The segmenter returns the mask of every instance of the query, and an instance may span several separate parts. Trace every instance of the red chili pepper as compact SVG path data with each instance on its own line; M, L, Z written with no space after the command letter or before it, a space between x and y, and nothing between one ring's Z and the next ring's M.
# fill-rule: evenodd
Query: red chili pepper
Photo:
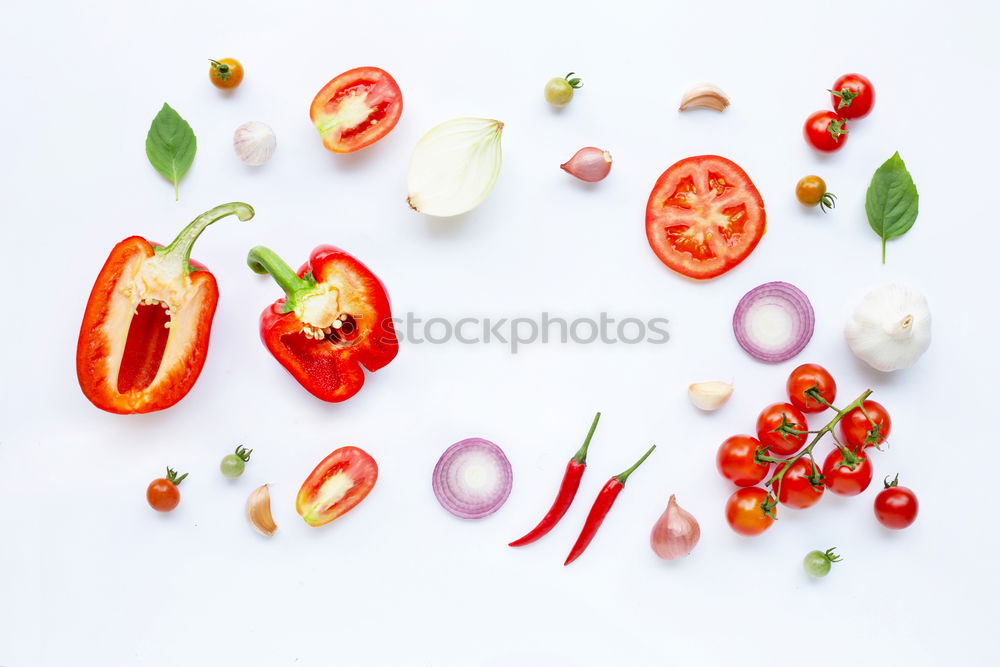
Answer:
M600 491L589 513L579 537L573 547L564 564L568 565L579 557L586 549L596 534L624 486L629 475L643 463L656 447L654 444L634 465L622 473L611 478Z
M398 353L398 343L391 317L389 300L383 284L365 265L344 251L329 245L316 247L297 274L271 250L261 246L251 249L247 262L256 273L269 273L285 292L286 298L280 299L262 313L260 320L260 335L266 347L303 387L320 399L331 402L343 401L358 393L364 382L363 366L371 372L386 366Z
M214 276L202 265L189 259L193 244L206 227L225 216L235 215L241 220L249 220L255 214L248 204L234 202L214 207L187 225L170 245L162 247L137 236L126 238L113 248L95 282L85 311L78 341L76 364L79 383L84 394L97 407L113 413L144 413L168 408L185 396L194 384L205 362L212 323L218 299L218 287Z
M549 510L536 527L524 536L510 543L510 547L517 547L529 544L539 539L548 533L558 523L568 510L572 503L578 490L580 482L586 468L586 458L589 445L600 418L600 411L595 416L584 443L567 465L563 479L556 498Z

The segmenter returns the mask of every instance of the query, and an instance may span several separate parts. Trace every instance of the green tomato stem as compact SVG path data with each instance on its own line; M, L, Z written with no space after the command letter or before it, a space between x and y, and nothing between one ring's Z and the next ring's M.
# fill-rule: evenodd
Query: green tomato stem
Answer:
M843 409L837 410L837 414L833 419L817 432L811 442L802 450L790 459L783 459L789 464L782 467L780 471L776 472L765 484L767 486L773 486L776 481L779 484L785 473L791 466L796 461L806 455L811 453L815 446L824 435L831 432L836 425L847 413L856 408L860 408L863 403L874 391L870 389L866 389L863 393Z

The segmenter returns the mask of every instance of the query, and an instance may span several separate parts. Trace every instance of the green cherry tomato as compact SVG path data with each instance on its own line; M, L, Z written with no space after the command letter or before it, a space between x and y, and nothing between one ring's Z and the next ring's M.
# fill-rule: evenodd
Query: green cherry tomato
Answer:
M220 463L220 472L227 478L234 479L240 477L243 473L245 469L245 465L249 460L252 450L248 450L241 446L237 446L235 453L224 456Z
M841 557L834 552L834 547L825 552L817 550L812 551L807 554L803 561L803 565L806 572L810 575L816 577L824 577L830 572L832 563L840 561Z
M574 95L574 90L581 87L583 82L578 78L572 78L574 73L570 72L566 77L560 78L553 78L547 82L544 91L546 101L550 104L557 107L562 107L568 104L572 99Z

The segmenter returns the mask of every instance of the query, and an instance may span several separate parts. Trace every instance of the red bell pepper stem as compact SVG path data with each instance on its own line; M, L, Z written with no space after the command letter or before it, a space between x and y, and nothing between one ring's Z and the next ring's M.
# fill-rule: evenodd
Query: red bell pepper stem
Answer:
M611 478L600 491L588 515L582 530L564 564L568 565L582 555L593 539L624 486L627 479L646 459L657 446L653 445L634 465L625 471Z
M249 251L247 259L248 266L257 274L270 274L277 284L283 289L287 297L283 312L288 312L294 309L298 296L304 292L314 289L318 283L310 272L301 277L283 260L269 248L262 246L256 246Z
M215 222L230 215L236 215L240 221L247 221L255 215L252 207L242 202L232 202L217 206L198 216L182 230L168 246L162 247L154 247L154 253L167 262L176 262L184 275L189 274L197 269L190 264L190 256L194 243L206 228Z
M535 528L520 538L508 544L512 547L517 547L529 544L539 539L548 533L563 517L571 505L579 488L580 482L586 468L586 458L589 445L601 415L599 411L595 416L584 443L567 465L563 480L556 497L551 507Z

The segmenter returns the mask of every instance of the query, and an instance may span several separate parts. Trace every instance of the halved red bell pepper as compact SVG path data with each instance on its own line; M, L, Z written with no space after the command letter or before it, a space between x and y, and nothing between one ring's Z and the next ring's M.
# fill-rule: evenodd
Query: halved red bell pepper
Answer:
M247 261L251 269L260 274L269 273L286 294L263 312L260 319L260 335L268 350L304 388L320 399L330 402L340 402L354 396L365 382L362 366L373 372L387 365L398 353L398 342L391 317L389 300L383 284L366 266L345 251L329 245L321 245L314 249L308 261L296 273L272 251L260 245L250 251Z
M95 406L113 413L144 413L168 408L185 396L197 380L206 358L211 326L218 299L218 288L214 276L202 265L190 260L191 247L204 229L224 216L235 215L241 220L249 220L255 214L248 204L235 202L218 206L201 215L184 228L170 245L161 247L138 236L128 237L113 248L95 282L85 311L78 341L76 364L79 383L84 394Z

